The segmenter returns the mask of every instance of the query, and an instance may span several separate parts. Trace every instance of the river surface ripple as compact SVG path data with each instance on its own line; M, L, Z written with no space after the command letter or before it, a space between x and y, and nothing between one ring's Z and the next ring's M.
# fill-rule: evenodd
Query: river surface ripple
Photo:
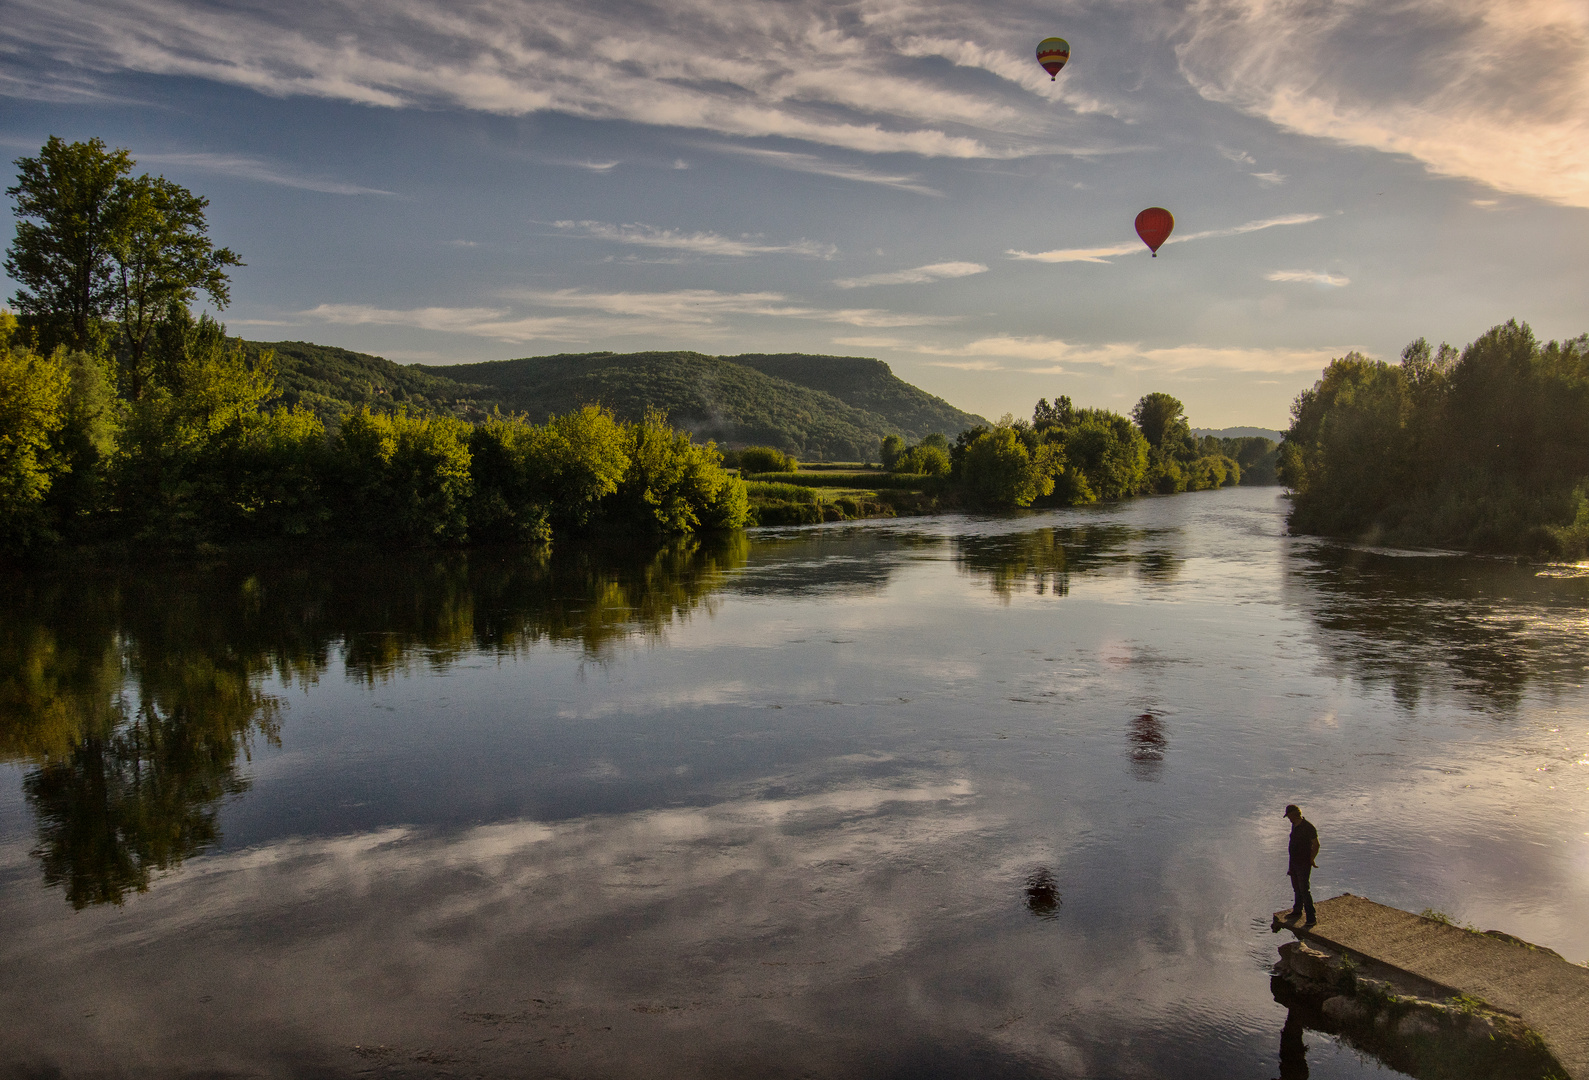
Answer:
M1589 957L1589 578L1509 561L1338 545L1285 536L1278 489L1235 489L1060 512L771 529L656 554L503 552L40 575L0 582L0 1074L87 1076L843 1076L1274 1077L1285 1010L1270 995L1268 913L1288 903L1283 805L1297 801L1322 833L1315 896L1351 892L1521 936L1579 961ZM1324 1035L1307 1035L1312 1078L1367 1075L1381 1068Z

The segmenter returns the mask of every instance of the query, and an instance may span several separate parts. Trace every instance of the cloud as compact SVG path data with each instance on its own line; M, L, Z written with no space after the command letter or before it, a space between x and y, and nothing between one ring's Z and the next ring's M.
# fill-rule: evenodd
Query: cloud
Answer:
M1133 370L1176 372L1201 369L1288 374L1322 370L1332 358L1350 351L1342 348L1232 347L1189 345L1150 348L1138 342L1109 342L1094 344L1075 344L1059 339L1000 335L979 339L959 347L917 346L915 351L931 356L965 358L928 362L932 366L985 371L1015 371L1027 374L1077 374L1076 366L1124 367ZM1004 360L1038 362L1040 367L1000 363Z
M1434 173L1477 180L1498 190L1589 208L1589 19L1580 0L1407 0L1391 5L1364 0L1317 4L1301 0L1197 0L1186 13L1176 48L1182 72L1202 96L1267 119L1291 131L1413 157Z
M581 160L579 161L567 161L561 163L574 167L598 173L606 173L622 163L616 160L607 161Z
M926 196L943 197L944 193L921 183L915 174L895 174L883 173L852 165L830 161L812 154L727 145L718 145L701 148L753 158L771 166L791 171L813 174L862 183L879 185Z
M923 284L945 279L959 278L987 272L989 267L980 263L964 262L945 262L926 265L912 269L879 273L852 278L836 279L833 283L837 288L846 289L878 285L901 284Z
M907 346L906 342L899 338L858 336L860 337L845 337L832 339L833 344L846 347L873 350L902 348Z
M1276 270L1265 275L1265 280L1277 282L1296 282L1316 284L1335 287L1344 287L1350 283L1350 279L1344 275L1333 274L1325 271L1291 270Z
M1228 160L1240 165L1256 165L1256 159L1245 151L1222 147L1217 147L1218 152Z
M1286 174L1275 171L1257 172L1250 173L1250 175L1267 185L1275 186L1284 183L1287 178Z
M511 291L503 297L531 308L584 312L578 315L521 314L508 307L427 307L393 309L357 304L322 304L298 314L304 319L343 325L388 325L520 343L538 340L585 341L606 335L715 335L728 320L738 317L782 318L836 323L873 329L944 325L958 320L953 316L923 315L877 309L832 309L803 305L778 292L729 293L700 289L659 292L589 292L577 289Z
M171 166L197 170L291 188L338 195L394 195L391 191L321 178L298 175L254 156L202 153L172 153L135 155L140 165Z
M1034 253L1011 249L1005 253L1011 259L1054 263L1065 262L1104 262L1109 258L1148 250L1139 242L1125 242L1104 247L1056 250ZM1309 223L1323 219L1324 215L1316 213L1301 213L1251 221L1240 225L1171 237L1165 244L1180 243L1239 235L1275 227Z
M583 118L706 131L726 136L790 138L865 153L905 153L934 158L980 159L1041 154L1062 119L1121 110L1066 86L1037 85L1025 51L996 47L986 21L949 4L916 8L888 0L863 0L860 10L801 0L779 5L746 5L729 0L698 0L687 4L634 0L620 9L573 0L508 5L490 0L288 0L273 4L198 5L182 0L11 0L0 36L7 75L35 94L75 76L128 72L211 80L278 97L311 96L383 108L461 109L512 117L552 111ZM941 65L922 62L938 56L993 72L999 80L947 78Z
M570 234L586 238L639 246L683 250L699 254L738 257L768 254L795 254L827 259L832 258L838 251L833 245L804 240L785 244L768 244L746 235L736 238L708 232L687 233L643 224L612 224L594 221L556 221L553 226Z

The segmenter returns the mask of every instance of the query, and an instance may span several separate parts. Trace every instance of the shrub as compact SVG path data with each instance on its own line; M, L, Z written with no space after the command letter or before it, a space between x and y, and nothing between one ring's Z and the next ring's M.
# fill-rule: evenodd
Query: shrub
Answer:
M791 456L775 448L764 446L753 446L740 451L738 457L740 470L744 473L792 472L798 470L798 462Z

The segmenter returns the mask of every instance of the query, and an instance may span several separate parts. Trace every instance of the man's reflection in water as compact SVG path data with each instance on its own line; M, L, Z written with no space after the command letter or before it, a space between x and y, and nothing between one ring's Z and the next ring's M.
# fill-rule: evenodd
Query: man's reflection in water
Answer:
M1051 871L1040 866L1027 877L1025 885L1026 906L1032 915L1045 919L1053 919L1057 917L1062 905L1062 899L1058 890L1056 881Z
M1287 1018L1281 1032L1279 1058L1279 1076L1276 1080L1308 1080L1309 1070L1306 1060L1306 1047L1303 1040L1304 1025L1296 1010L1288 1010Z

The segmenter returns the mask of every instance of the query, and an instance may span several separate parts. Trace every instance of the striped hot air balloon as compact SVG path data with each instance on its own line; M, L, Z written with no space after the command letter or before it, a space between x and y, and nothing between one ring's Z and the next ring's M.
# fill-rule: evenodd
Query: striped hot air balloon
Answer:
M1064 38L1052 37L1042 40L1037 47L1036 54L1038 62L1051 76L1051 82L1068 61L1070 54L1070 46Z

